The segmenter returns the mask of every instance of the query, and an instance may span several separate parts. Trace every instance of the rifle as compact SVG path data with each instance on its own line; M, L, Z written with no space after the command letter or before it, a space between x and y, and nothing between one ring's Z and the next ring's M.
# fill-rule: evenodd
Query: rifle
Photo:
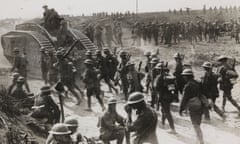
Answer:
M69 48L63 55L62 59L63 57L63 59L67 57L76 45L78 44L79 40L76 40Z
M142 64L142 61L140 61L138 69L139 73L140 72Z
M62 122L64 122L64 114L63 101L63 97L61 93L65 91L64 88L63 84L60 82L58 82L55 87L56 91L57 89L60 104L61 114L62 118L61 116L62 120L61 118Z

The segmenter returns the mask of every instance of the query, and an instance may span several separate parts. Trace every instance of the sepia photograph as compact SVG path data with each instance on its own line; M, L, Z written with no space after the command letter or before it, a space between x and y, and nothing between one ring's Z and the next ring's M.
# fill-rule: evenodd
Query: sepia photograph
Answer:
M240 0L67 0L0 0L0 119L0 144L240 144L240 81L239 77L240 69Z

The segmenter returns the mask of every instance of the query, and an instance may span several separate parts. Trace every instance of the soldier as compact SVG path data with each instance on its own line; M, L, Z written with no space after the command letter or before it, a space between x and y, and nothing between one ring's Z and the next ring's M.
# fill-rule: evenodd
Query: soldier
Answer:
M148 93L150 86L150 80L149 76L150 76L151 62L151 52L147 52L143 55L146 56L147 60L146 59L146 64L144 68L147 76L146 83L146 93Z
M32 113L31 112L31 117L41 119L47 118L48 119L47 123L54 124L58 122L59 122L60 118L60 111L58 106L54 101L51 96L51 90L49 86L44 86L40 89L41 91L41 93L35 97L34 102L34 106L32 108L34 109Z
M16 89L15 89L11 91L9 91L9 95L15 99L16 99L16 101L15 106L21 109L19 110L24 113L28 113L31 108L32 104L33 106L33 101L29 96L33 95L29 93L27 93L23 88L23 84L24 86L25 81L24 77L20 76L19 76L16 82Z
M91 96L95 94L97 99L103 110L105 109L103 102L100 96L100 76L101 76L99 71L98 70L94 68L94 64L92 60L90 59L86 59L84 62L86 69L83 74L83 81L85 84L87 97L88 99L88 110L91 111L92 111L91 106Z
M104 43L102 38L103 28L99 25L101 24L97 24L95 27L94 34L94 40L95 38L94 42L95 41L97 46L99 50L103 50L102 49L104 45Z
M105 35L108 47L111 48L112 48L112 42L116 43L115 42L113 38L113 31L111 25L107 24L105 26Z
M118 22L116 27L116 31L118 44L122 47L123 47L122 36L123 35L121 23L119 22Z
M68 128L71 132L71 138L73 142L77 144L78 143L85 142L84 138L83 137L77 130L79 126L78 119L72 116L68 116L64 121L64 125L68 127ZM52 134L48 134L50 135L48 136L45 144L52 144L50 143L54 141L54 138Z
M19 73L18 72L14 72L12 75L12 79L13 77L12 82L12 83L8 88L8 94L10 94L13 88L17 85L17 81L19 77L21 77ZM28 84L27 86L26 80L24 83L25 89L29 92L27 89L28 89Z
M204 108L200 99L201 93L201 87L199 83L195 80L194 81L194 76L192 70L190 69L184 69L182 73L183 77L186 82L186 83L183 90L183 98L180 105L180 109L179 113L181 117L182 116L182 112L188 107L190 114L191 121L194 129L197 135L197 138L200 144L204 144L202 131L200 127L201 123L202 113L203 115Z
M54 63L58 62L57 61L56 57L54 57L53 52L54 51L47 51L48 55L47 62L48 72L47 77L48 81L51 86L55 84L56 82L57 84L58 78L58 72L56 68L54 67ZM58 53L55 54L57 55L55 56L60 55L62 54L58 52Z
M173 30L172 32L172 27L168 22L166 25L165 38L165 44L164 42L165 46L167 44L169 46L171 46L172 36Z
M182 62L183 58L180 53L176 53L174 56L176 63L176 64L175 68L174 73L173 73L176 78L177 87L180 93L182 94L183 89L184 85L184 81L182 76L181 74L183 70L183 66Z
M47 30L49 27L50 23L49 22L49 18L51 13L50 8L49 10L47 5L44 5L42 8L44 9L43 16L44 26Z
M49 83L48 82L47 75L48 71L47 62L47 55L45 51L45 48L41 48L40 51L41 53L40 62L42 74L42 79L43 79L45 84Z
M30 90L29 86L27 82L27 64L28 64L27 60L25 56L21 56L20 53L20 52L19 48L15 48L14 50L15 58L14 56L13 66L11 70L12 72L15 71L19 73L20 75L21 76L25 78L25 83L27 91L30 92Z
M78 106L81 102L81 99L77 92L75 90L75 86L74 81L75 83L74 77L75 79L74 75L75 71L74 70L76 69L72 63L67 60L63 58L63 54L64 53L57 51L57 63L54 64L55 68L59 69L58 70L59 75L60 79L60 80L68 89L73 95L77 100L76 106L77 104Z
M217 114L223 118L225 118L224 112L223 112L219 109L215 103L216 100L219 96L218 87L217 88L218 80L217 82L218 76L212 72L212 64L209 62L204 62L202 66L204 68L205 72L203 77L202 78L202 82L201 80L203 94L210 100L212 104L211 104L214 110ZM208 109L205 111L205 115L207 119L210 119L210 117Z
M64 126L66 125L62 123L58 123L54 125L49 132L49 134L53 136L53 141L49 144L71 144L73 143L70 134L71 136L71 131L66 127L68 126Z
M128 112L132 110L130 109L136 110L137 117L136 120L131 123L130 122L127 126L127 131L130 132L135 132L135 135L134 144L143 144L145 143L158 144L157 136L156 135L156 131L158 119L157 114L153 109L148 106L144 100L144 96L142 93L138 92L133 92L129 97L127 105L128 106L130 110Z
M151 65L151 69L149 73L147 79L149 80L146 80L150 83L151 97L151 107L152 107L154 108L157 101L157 95L156 91L154 87L154 79L156 78L157 74L157 73L156 69L154 69L157 64L159 63L159 59L157 58L152 58L151 63L150 61Z
M231 91L233 87L233 84L231 82L231 78L236 78L237 76L229 74L229 72L228 71L232 69L227 63L227 60L228 58L224 56L220 56L218 59L218 62L220 62L219 72L220 76L219 80L220 88L223 92L223 101L222 108L224 112L225 110L226 100L228 99L232 104L234 106L238 109L239 113L240 116L240 107L237 103L236 100L233 99ZM235 72L234 68L233 71Z
M168 74L169 70L167 68L164 64L165 63L158 63L155 67L155 69L157 69L159 74L158 75L155 79L154 82L154 87L159 96L158 104L159 103L161 103L162 109L162 124L165 125L165 119L167 119L169 123L171 130L171 132L169 133L176 134L174 123L170 109L170 106L172 102L173 102L175 97L173 97L174 94L177 95L176 89L173 89L172 85L176 85L173 80L173 83L169 83L170 79L170 75ZM159 106L156 108L159 109ZM171 85L171 90L170 88ZM174 79L176 78L172 78Z
M125 98L126 102L128 98L128 91L129 85L127 77L128 72L127 63L128 63L130 58L127 53L126 51L121 51L120 54L121 61L118 67L118 69L119 79L121 80L122 88Z
M108 144L113 140L117 140L117 144L122 144L123 142L124 137L125 133L124 123L124 119L121 115L120 116L116 110L116 108L117 100L114 98L109 98L108 102L108 106L107 111L103 113L99 120L100 134L100 139L105 143L103 144ZM116 125L117 122L120 125Z
M158 43L159 31L159 27L158 23L152 23L152 32L155 44L157 47Z
M136 71L135 66L134 68L135 64L130 62L126 65L128 69L127 79L128 78L129 87L128 94L131 94L133 92L142 92L143 88L141 84L141 79L139 75L138 71Z
M103 51L105 55L104 60L105 65L106 67L104 69L103 74L104 72L103 76L109 87L110 93L112 88L116 93L118 93L118 90L113 86L112 81L114 81L114 77L116 73L117 69L117 67L119 63L116 57L112 54L111 53L109 49L105 48Z

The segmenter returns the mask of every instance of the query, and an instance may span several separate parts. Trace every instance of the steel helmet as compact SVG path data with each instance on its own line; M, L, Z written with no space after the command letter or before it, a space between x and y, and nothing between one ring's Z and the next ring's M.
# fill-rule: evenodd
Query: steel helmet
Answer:
M180 53L175 53L173 57L175 58L182 59L182 57Z
M17 78L21 75L17 72L14 72L12 75L13 78Z
M131 93L128 99L127 105L128 104L134 104L144 101L144 94L140 92L134 92L132 93Z
M217 60L218 61L223 61L228 59L228 57L223 55L222 55L218 57Z
M71 117L67 117L64 122L65 125L69 127L78 127L78 122L77 118L70 116Z
M49 132L50 134L57 135L62 135L71 134L71 132L65 124L61 123L56 123L51 129Z
M184 69L182 73L183 76L193 76L193 74L192 69Z
M108 48L104 48L103 51L105 53L110 53L110 50Z
M20 52L19 48L14 48L14 52Z
M108 105L112 104L116 104L117 103L117 99L113 97L112 97L108 99Z
M63 52L58 50L59 51L56 51L55 55L58 56L63 56Z
M135 64L133 62L129 62L125 65L128 67L130 66L134 66Z
M202 66L202 67L207 68L212 68L212 63L208 62L204 62Z
M95 55L101 55L102 54L101 50L96 50L95 53Z
M126 56L127 54L127 52L125 51L121 51L119 55L122 56Z
M86 59L84 62L84 64L92 65L93 63L94 62L90 59Z
M51 90L50 86L44 86L40 89L42 93L51 92Z
M151 52L149 51L148 51L144 53L144 56L151 56Z
M88 50L89 51L86 51L85 55L87 56L91 56L92 54L92 52Z
M159 62L159 59L157 58L151 58L153 59L149 62L152 64L155 64Z
M18 76L17 82L19 83L23 83L25 80L25 78L21 76L19 78Z

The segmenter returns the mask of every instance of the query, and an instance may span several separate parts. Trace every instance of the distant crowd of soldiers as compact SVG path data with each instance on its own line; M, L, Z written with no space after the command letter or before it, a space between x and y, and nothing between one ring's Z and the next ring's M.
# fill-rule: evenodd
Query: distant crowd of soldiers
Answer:
M133 45L135 44L139 45L141 44L141 40L143 40L143 45L150 44L154 42L155 46L161 43L171 46L171 44L175 44L180 43L181 40L187 40L191 43L206 40L204 41L212 42L216 42L220 36L231 34L231 38L235 36L236 43L239 43L239 34L240 26L238 22L231 19L231 22L227 23L221 23L217 21L215 22L204 21L204 20L196 22L196 23L188 21L189 22L183 22L171 23L167 22L163 23L153 22L146 23L142 22L137 22L133 25L132 30Z
M101 49L105 46L107 46L109 48L113 48L113 44L119 46L119 47L123 47L123 40L122 42L123 33L122 26L120 22L116 21L114 21L113 24L101 24L100 22L96 24L95 25L90 23L91 24L83 24L84 33L87 35L90 40L96 44L99 49Z

